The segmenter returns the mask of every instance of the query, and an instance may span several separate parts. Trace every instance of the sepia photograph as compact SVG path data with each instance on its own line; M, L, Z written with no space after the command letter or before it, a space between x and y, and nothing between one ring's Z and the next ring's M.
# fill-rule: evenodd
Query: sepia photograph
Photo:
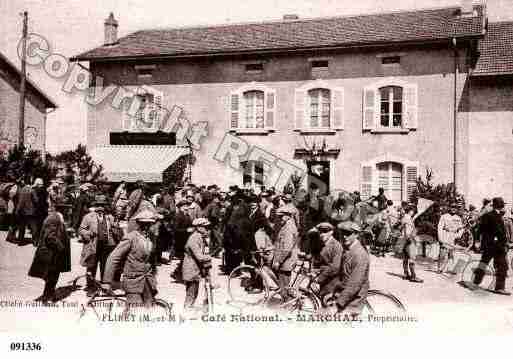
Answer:
M54 351L41 335L70 335L69 345L85 335L123 342L129 356L131 335L157 333L159 346L170 339L197 347L196 335L214 343L223 331L237 337L245 330L258 330L263 336L279 329L301 342L320 330L330 337L354 332L367 338L362 346L385 334L508 336L513 330L513 28L513 0L262 0L258 1L96 0L1 0L0 5L0 284L0 350L10 358L27 351L39 356ZM464 346L480 346L469 339Z

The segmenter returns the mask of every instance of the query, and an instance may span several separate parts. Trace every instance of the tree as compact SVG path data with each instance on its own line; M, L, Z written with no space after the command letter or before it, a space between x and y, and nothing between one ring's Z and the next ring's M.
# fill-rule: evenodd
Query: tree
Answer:
M0 155L0 182L11 182L21 178L27 183L32 183L37 178L42 178L45 183L49 183L51 179L55 178L56 173L56 169L52 168L49 162L43 162L40 150L39 151L28 149L24 146L15 145L6 154L5 152Z
M457 192L454 183L442 184L433 185L433 171L427 167L425 179L418 177L417 184L412 196L412 203L416 205L418 202L418 198L424 198L434 201L433 205L417 218L416 223L419 234L424 233L437 237L437 228L440 217L449 207L454 206L465 207L465 203L464 196Z
M52 161L64 166L65 173L64 180L67 184L72 184L77 180L81 183L89 182L94 183L103 182L105 179L103 175L103 168L101 164L96 164L88 153L84 145L79 144L76 149L62 152L54 156L50 156Z

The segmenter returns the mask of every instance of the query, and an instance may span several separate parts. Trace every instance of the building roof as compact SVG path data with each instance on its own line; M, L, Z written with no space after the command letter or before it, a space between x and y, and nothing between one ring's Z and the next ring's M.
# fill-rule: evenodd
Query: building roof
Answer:
M119 58L170 57L244 53L344 47L426 41L441 41L456 37L483 36L486 14L484 5L476 5L474 16L466 17L459 16L459 7L454 7L353 16L275 21L270 22L218 25L214 26L148 30L137 31L120 39L116 45L98 47L77 56L72 60L85 60L89 61Z
M133 182L140 180L147 182L162 182L163 178L163 172L180 157L189 153L189 148L178 146L163 146L123 145L121 146L111 145L109 146L98 146L91 151L91 156L95 162L103 166L103 172L108 181L113 182L118 182L122 181Z
M513 74L513 22L503 22L489 23L486 37L480 41L479 48L480 55L475 68L472 74L474 76L493 75Z
M56 103L47 95L34 83L30 79L26 78L26 82L27 90L32 92L38 96L44 103L46 108L51 108L53 109L57 108ZM21 71L4 55L0 52L0 66L6 66L10 72L14 74L18 83L18 87L21 80Z

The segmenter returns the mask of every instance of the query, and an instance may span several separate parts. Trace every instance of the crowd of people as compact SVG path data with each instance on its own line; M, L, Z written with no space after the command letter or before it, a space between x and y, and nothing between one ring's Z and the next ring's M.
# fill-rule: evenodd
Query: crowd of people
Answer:
M192 308L198 296L200 280L209 274L213 256L222 258L222 270L227 274L242 263L255 265L258 250L272 248L273 255L265 261L276 275L283 300L288 298L287 286L300 252L309 253L319 273L314 284L322 295L336 292L338 310L356 313L362 308L369 285L369 241L378 249L376 255L383 256L390 247L391 238L396 236L396 246L403 259L404 279L414 283L423 283L416 273L415 262L419 246L415 225L416 207L405 203L397 206L387 198L381 188L375 197L362 202L358 192L340 192L336 197L323 195L314 185L309 191L303 190L278 192L275 188L244 189L233 185L225 192L216 185L200 186L188 184L178 189L172 185L155 190L140 180L133 185L121 182L111 197L86 185L80 186L74 195L71 206L63 205L59 182L45 188L42 179L36 179L31 186L18 181L6 193L10 217L7 241L20 244L25 241L25 227L29 225L33 243L37 249L28 275L45 279L45 287L40 301L55 301L55 289L60 273L71 269L70 241L74 238L83 244L80 261L87 274L87 295L94 295L97 275L106 290L111 290L111 284L121 280L129 304L150 305L157 291L156 268L176 258L180 263L171 274L173 279L185 285L185 309ZM497 270L496 293L509 294L505 288L507 247L513 232L513 222L509 216L504 216L504 201L499 197L484 202L480 212L473 207L463 213L463 207L452 206L441 216L438 226L438 239L440 243L440 260L454 255L455 248L462 247L477 250L480 244L483 268L493 259ZM462 231L469 222L472 228L474 241L462 243ZM478 272L473 283L479 285L483 275Z

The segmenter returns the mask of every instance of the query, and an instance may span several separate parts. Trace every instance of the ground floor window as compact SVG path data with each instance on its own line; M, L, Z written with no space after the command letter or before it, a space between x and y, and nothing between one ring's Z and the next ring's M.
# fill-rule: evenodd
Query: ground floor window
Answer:
M262 161L247 161L242 163L243 173L243 186L246 188L257 188L264 185L264 166Z
M394 201L394 203L400 203L403 199L402 192L403 194L403 167L401 164L393 162L383 162L377 164L376 168L378 176L378 188L380 187L384 189L384 193L387 199Z

